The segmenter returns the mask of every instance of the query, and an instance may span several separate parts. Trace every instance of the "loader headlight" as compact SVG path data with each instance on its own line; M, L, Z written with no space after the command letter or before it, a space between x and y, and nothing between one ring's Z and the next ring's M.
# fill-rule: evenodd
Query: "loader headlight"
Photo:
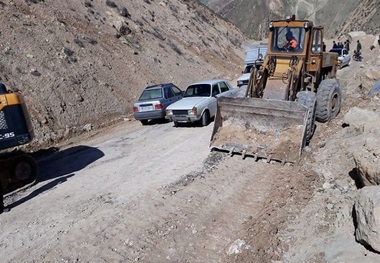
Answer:
M263 58L263 54L261 52L258 56L258 60L262 60Z
M312 58L312 59L311 63L314 64L316 64L316 58Z
M270 22L269 24L269 28L273 28L273 22Z
M305 22L304 24L304 28L307 29L309 26L309 22Z

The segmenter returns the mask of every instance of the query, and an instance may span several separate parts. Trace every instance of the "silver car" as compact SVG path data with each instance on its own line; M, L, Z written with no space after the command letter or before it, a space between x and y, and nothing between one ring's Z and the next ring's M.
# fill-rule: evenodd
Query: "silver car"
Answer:
M224 80L208 80L205 81L194 83L188 86L183 99L167 107L166 112L166 116L169 120L174 121L174 125L177 127L179 123L190 123L199 122L203 126L207 126L212 118L215 117L217 106L217 98L220 96L232 96L238 92L238 89L234 89L228 81Z
M166 112L165 111L168 106L173 103L183 98L183 93L178 87L171 83L162 84L151 86L145 88L140 97L138 101L133 105L134 116L136 120L140 120L143 125L147 124L149 120L158 119L165 119Z
M329 51L329 52L333 52L338 54L338 59L340 63L339 66L340 70L341 69L346 66L349 66L351 62L351 55L350 55L348 50L344 48L334 48Z

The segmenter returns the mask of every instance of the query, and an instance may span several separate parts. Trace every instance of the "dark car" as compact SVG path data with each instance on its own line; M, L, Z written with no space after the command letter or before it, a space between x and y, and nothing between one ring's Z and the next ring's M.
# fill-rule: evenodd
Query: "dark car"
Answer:
M134 116L136 120L140 120L143 125L147 124L149 120L158 119L165 119L166 111L167 106L183 98L183 92L176 86L172 83L167 83L165 84L160 84L146 87L142 93L138 101L133 105Z

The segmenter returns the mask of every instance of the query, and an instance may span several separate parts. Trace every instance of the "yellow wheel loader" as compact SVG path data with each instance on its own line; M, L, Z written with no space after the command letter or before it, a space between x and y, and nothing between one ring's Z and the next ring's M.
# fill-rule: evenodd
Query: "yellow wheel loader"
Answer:
M217 112L210 144L211 150L219 150L234 154L240 154L244 157L265 158L268 162L273 160L285 163L295 163L299 161L302 151L313 135L315 128L315 121L326 122L336 117L341 109L341 93L340 84L336 77L336 72L339 66L338 54L323 51L323 27L313 25L313 22L306 20L297 20L292 16L284 20L270 21L267 53L262 66L258 69L254 68L252 72L244 95L240 97L222 97L217 100Z
M33 139L34 134L30 119L25 103L21 94L7 89L4 84L0 83L0 150L8 149L28 143ZM38 173L38 167L36 161L30 155L17 151L3 151L0 155L0 187L2 187L2 193L5 194L30 184L34 182Z

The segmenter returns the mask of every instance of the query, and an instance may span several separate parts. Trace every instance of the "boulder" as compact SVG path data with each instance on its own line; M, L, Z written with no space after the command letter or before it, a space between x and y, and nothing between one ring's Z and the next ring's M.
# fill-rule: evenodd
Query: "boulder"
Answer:
M376 135L380 135L380 113L356 107L353 107L348 111L344 117L344 123L349 125L351 127L358 130L362 130L365 133L371 133L375 136Z
M366 148L366 146L373 147L380 144L380 139L370 138L366 140L366 144L364 148L354 153L353 157L356 165L357 174L363 186L380 185L380 156L373 152L378 150L373 150ZM377 144L371 144L375 142Z
M351 40L366 36L366 33L363 31L356 31L348 33L349 36Z
M380 252L380 186L368 186L359 190L357 198L355 202L354 210L356 218L356 227L355 232L356 240L362 244L371 247L374 251Z
M344 117L344 123L348 125L351 133L360 134L362 135L356 138L356 144L352 149L352 153L356 166L357 174L363 186L374 185L380 185L380 147L378 147L380 144L380 113L355 107L350 109L348 113Z

